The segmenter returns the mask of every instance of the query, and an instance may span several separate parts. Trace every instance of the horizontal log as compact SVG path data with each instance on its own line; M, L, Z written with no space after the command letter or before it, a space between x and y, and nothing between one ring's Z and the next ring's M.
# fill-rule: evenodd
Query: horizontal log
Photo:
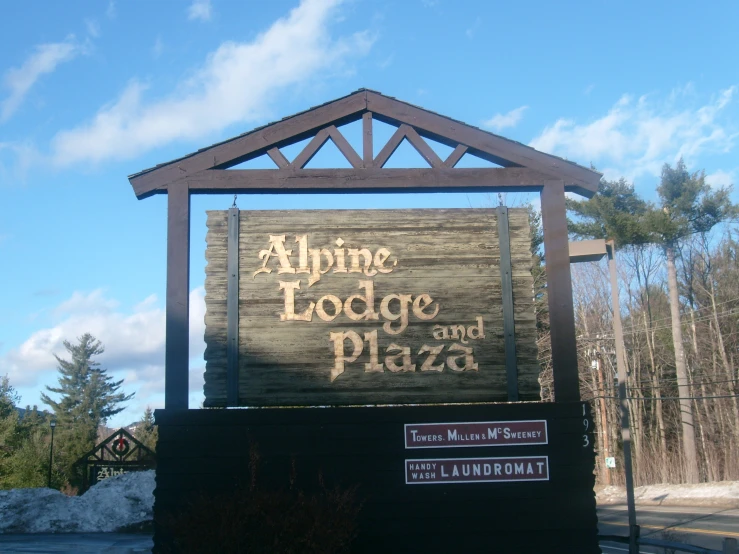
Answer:
M214 169L201 171L186 178L191 193L215 194L221 192L246 193L289 193L295 191L317 193L337 192L348 193L364 193L376 191L391 192L475 192L498 191L536 191L557 181L541 173L525 168L437 168L403 169L373 167L357 169L332 169L218 170Z

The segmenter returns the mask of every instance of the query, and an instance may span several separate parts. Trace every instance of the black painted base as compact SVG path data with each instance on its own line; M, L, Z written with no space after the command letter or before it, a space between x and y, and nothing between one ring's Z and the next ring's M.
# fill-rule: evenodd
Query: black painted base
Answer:
M155 498L155 552L171 551L171 545L159 522L168 514L181 508L193 494L248 490L250 475L250 451L256 445L260 459L260 486L287 487L294 462L297 473L297 486L308 491L317 489L319 472L327 485L356 486L364 504L359 516L359 534L352 549L357 552L395 552L598 553L597 522L594 492L594 450L589 408L584 403L518 403L514 404L455 405L355 408L329 408L156 411L159 435ZM405 460L423 458L549 456L549 481L410 485L405 483ZM404 449L404 423L532 420L547 419L549 445ZM212 552L224 552L215 543Z

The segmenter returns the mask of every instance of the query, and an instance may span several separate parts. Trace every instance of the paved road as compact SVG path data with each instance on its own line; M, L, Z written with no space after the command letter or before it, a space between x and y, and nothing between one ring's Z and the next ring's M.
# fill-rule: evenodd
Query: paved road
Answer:
M676 540L720 551L723 537L739 538L739 510L731 509L652 507L637 507L637 519L642 528L642 536L666 540ZM52 554L69 553L90 554L94 553L119 554L137 554L150 551L153 545L151 535L142 534L88 533L74 534L0 535L0 551L4 554ZM610 506L598 508L600 534L626 535L628 530L626 506ZM604 542L602 546L604 554L622 554L628 550L624 545ZM642 547L641 552L645 554L662 553L661 549Z
M4 554L54 554L63 553L96 554L100 553L113 554L138 554L151 551L153 544L152 536L145 534L89 533L71 533L69 534L0 534L0 552Z
M739 539L739 509L637 506L637 522L641 527L641 533L643 537L681 542L721 551L723 538L728 537ZM599 528L601 534L628 535L628 519L626 507L620 505L598 508ZM603 543L603 552L607 554L621 554L627 551L626 546L612 543ZM645 554L663 551L652 547L642 547L641 551Z

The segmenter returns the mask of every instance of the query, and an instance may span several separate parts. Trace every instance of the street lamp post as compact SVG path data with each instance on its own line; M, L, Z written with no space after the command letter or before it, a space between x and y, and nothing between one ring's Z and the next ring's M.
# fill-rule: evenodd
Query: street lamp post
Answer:
M51 419L50 422L51 433L50 456L48 474L48 488L51 488L51 476L52 472L53 452L54 432L56 425L55 419Z
M574 241L569 243L570 263L576 263L590 261L598 261L607 255L612 297L614 334L618 379L618 392L621 416L621 431L623 444L625 479L627 498L627 507L629 526L629 554L638 554L638 539L641 532L636 520L632 460L631 455L631 438L629 418L629 407L626 392L626 361L624 349L622 325L621 321L615 253L615 241L599 239L598 240Z

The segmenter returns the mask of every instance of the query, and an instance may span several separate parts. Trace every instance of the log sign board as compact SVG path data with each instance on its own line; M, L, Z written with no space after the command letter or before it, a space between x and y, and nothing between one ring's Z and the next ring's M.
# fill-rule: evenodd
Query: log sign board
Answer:
M405 459L405 484L475 483L480 482L537 481L549 481L548 456L525 456L517 457L443 458ZM528 421L444 423L405 424L405 449L501 446L548 445L547 426L545 419Z
M238 405L253 406L418 403L507 400L499 237L496 209L445 209L441 210L272 211L242 211L239 215L239 290ZM209 211L207 222L205 407L226 405L227 264L227 211ZM525 209L510 209L508 219L510 242L519 394L521 400L539 400L535 321L533 308L529 226Z

